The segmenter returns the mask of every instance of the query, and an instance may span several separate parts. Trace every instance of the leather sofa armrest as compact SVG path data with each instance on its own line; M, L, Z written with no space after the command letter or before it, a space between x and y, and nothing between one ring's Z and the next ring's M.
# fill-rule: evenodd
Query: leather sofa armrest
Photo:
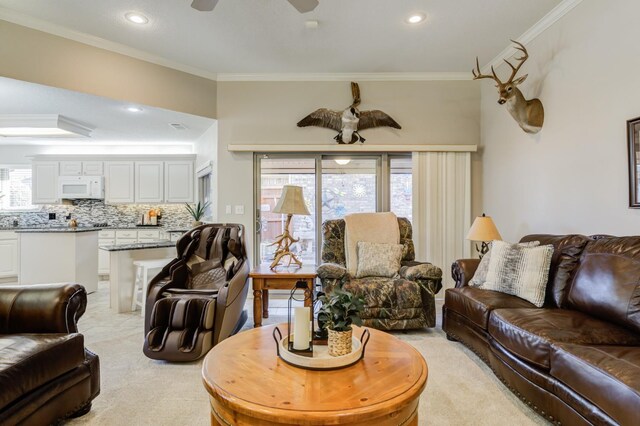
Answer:
M317 271L318 276L321 280L326 279L334 279L339 280L343 278L347 275L348 271L345 267L335 263L325 263L318 266Z
M457 288L467 286L469 282L473 276L480 262L480 259L459 259L453 263L451 268L452 276L455 282L455 287Z
M36 285L10 286L0 286L0 334L33 333L77 333L77 321L85 312L87 301L87 294L85 288L79 284L38 284Z

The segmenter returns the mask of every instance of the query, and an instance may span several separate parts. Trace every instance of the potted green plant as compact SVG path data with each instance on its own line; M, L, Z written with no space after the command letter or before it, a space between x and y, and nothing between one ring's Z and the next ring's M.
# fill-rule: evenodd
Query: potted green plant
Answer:
M203 224L201 220L203 217L207 208L208 208L211 202L205 202L202 206L200 202L193 206L185 202L185 207L194 220L192 224L195 227Z
M360 297L339 288L335 288L330 294L322 295L317 299L323 302L318 314L318 319L328 331L328 348L330 356L339 356L349 354L352 349L352 324L358 325L362 325L362 321L360 315L364 307L364 300Z

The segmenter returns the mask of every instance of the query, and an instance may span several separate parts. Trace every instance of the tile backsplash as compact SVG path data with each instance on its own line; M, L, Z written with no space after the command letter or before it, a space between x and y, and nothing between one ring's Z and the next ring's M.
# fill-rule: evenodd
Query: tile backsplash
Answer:
M162 226L168 228L189 228L193 220L183 204L169 204L147 205L138 204L128 205L109 205L100 200L74 200L71 205L44 205L40 211L34 212L24 212L16 213L4 212L0 214L0 226L11 226L14 219L18 219L20 226L65 226L68 221L65 217L69 214L78 221L79 225L90 225L96 223L107 223L111 226L133 226L139 223L142 214L152 208L160 208L162 216L158 223ZM57 219L49 220L49 213L55 213Z

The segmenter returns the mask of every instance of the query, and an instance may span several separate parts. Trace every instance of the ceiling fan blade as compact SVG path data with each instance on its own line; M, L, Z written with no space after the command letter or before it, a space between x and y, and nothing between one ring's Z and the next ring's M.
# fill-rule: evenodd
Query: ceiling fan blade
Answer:
M301 13L305 13L313 11L319 4L319 0L286 0Z
M217 4L219 0L193 0L191 6L193 8L199 11L212 11L215 7Z

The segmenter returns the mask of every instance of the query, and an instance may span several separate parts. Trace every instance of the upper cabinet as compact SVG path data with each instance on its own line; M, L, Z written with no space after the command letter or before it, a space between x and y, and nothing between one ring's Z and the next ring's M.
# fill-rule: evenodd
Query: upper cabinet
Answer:
M160 203L164 201L164 161L145 161L135 163L135 203Z
M80 175L91 176L101 176L104 174L103 165L103 161L60 161L60 176L76 176Z
M109 161L105 163L105 201L108 203L135 203L134 188L134 161Z
M57 184L59 172L59 163L52 161L34 161L32 167L32 204L51 204L59 202Z
M170 203L190 203L194 202L194 169L192 161L165 161L165 181L164 188L165 202Z
M34 204L53 204L61 202L58 196L58 176L104 176L105 202L113 204L126 204L193 203L195 198L194 155L177 155L173 156L161 155L131 156L83 156L78 160L71 156L36 156L33 161L33 176L32 191Z

